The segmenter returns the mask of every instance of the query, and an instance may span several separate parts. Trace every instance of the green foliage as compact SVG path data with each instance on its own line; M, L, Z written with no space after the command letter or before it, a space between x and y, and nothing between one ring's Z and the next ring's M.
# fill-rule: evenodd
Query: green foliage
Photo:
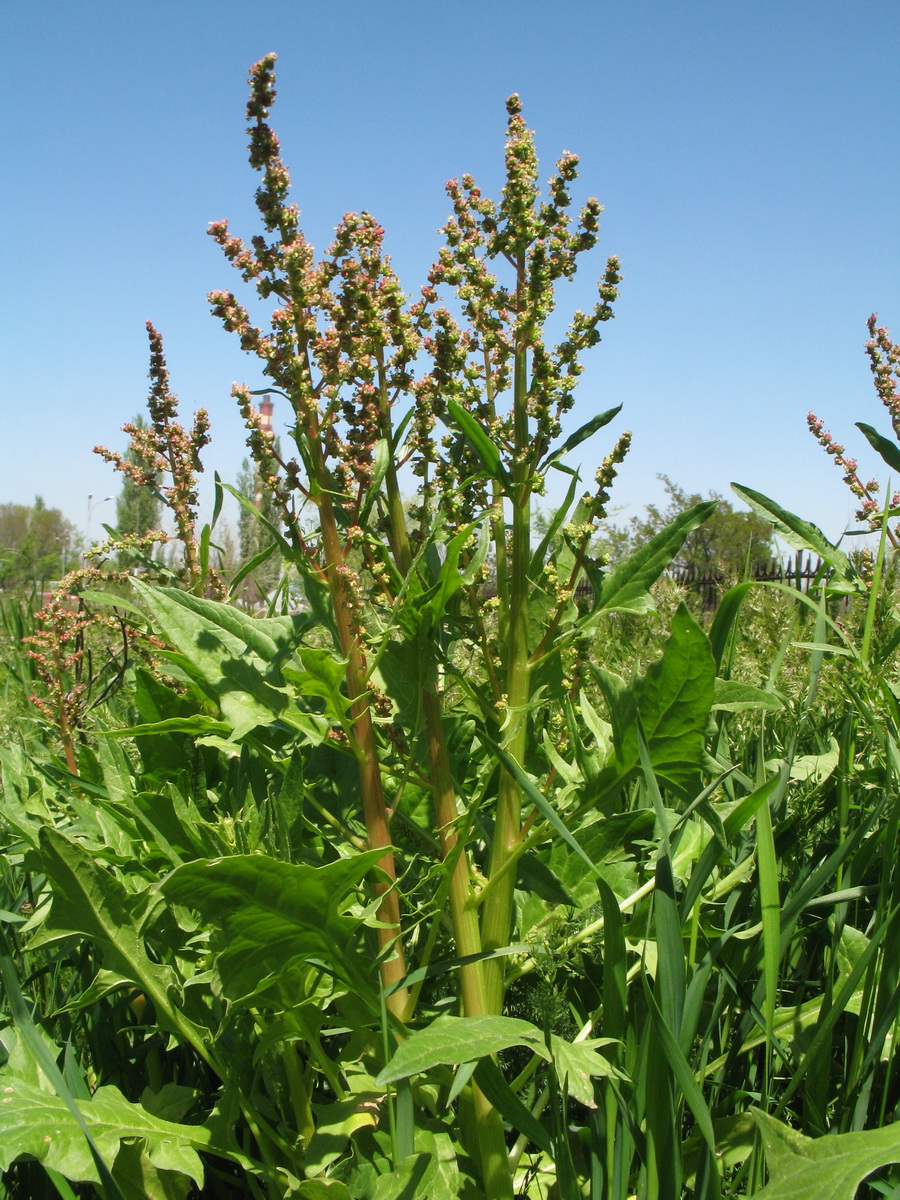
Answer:
M894 1124L882 1129L810 1139L757 1110L754 1115L762 1135L771 1182L756 1194L764 1200L853 1200L862 1181L883 1165L900 1163L900 1127Z
M250 460L245 458L236 482L236 489L252 502L254 511L242 506L239 513L238 532L239 566L249 564L260 555L271 545L272 539L267 530L267 524L278 526L279 516L274 495ZM251 603L259 603L265 600L278 582L281 569L281 561L279 555L271 555L254 569L251 578L252 582L243 590L242 599ZM276 454L280 454L280 446L276 438L273 448Z
M67 568L73 565L77 553L76 532L74 526L64 518L60 510L47 508L39 496L32 507L9 503L0 505L0 590L11 591L61 578Z
M716 504L712 515L690 535L679 556L679 564L696 571L702 577L719 576L732 583L753 572L754 568L768 565L775 554L773 528L769 520L753 511L746 512L736 511L728 500L715 493L710 493L709 500ZM631 553L679 515L701 501L700 495L689 494L667 476L661 475L669 503L663 508L648 504L644 515L632 518L625 530L624 553Z
M735 582L758 567L768 566L776 552L772 526L768 519L753 512L735 511L730 502L717 493L711 493L705 502L700 494L690 494L665 475L660 475L668 500L664 507L652 503L622 526L612 521L605 521L591 547L591 555L596 558L608 558L614 565L630 558L686 513L703 504L710 506L710 514L694 528L681 548L675 561L680 566L693 571L701 578L719 578L727 584ZM540 514L537 523L538 529L545 530L550 522L545 514Z

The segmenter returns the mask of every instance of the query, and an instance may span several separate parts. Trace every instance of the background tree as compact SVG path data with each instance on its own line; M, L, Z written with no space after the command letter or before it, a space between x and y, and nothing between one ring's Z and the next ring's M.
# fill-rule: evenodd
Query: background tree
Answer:
M260 475L259 468L248 459L244 459L236 481L237 490L251 501L262 518L277 527L281 524L275 498L271 488L266 486ZM267 548L272 539L265 526L255 515L242 506L238 517L238 543L240 566L244 565ZM274 555L254 570L242 595L244 600L251 603L258 603L270 594L277 583L280 573L280 556ZM281 454L277 438L273 447L276 454Z
M716 492L710 491L707 498L717 502L718 508L705 522L690 534L673 565L695 570L700 577L718 576L724 581L733 581L742 576L745 570L767 565L777 553L771 525L753 512L735 511L731 503ZM614 565L626 559L679 516L702 500L700 493L688 493L666 475L660 475L668 498L666 505L646 505L642 515L633 516L622 526L608 520L590 546L590 555L595 558L604 556ZM540 513L536 526L539 532L545 533L551 523L553 510Z
M65 518L60 510L47 508L39 495L32 506L9 503L0 505L0 589L10 590L59 578L66 563L71 562L76 547L76 527Z
M776 554L773 530L769 523L752 512L735 511L731 503L715 491L709 491L708 499L717 501L718 508L706 521L689 535L674 565L680 565L695 570L700 577L718 576L727 582L741 578L745 570L767 565ZM627 557L682 513L703 499L699 493L688 493L666 475L660 475L669 501L664 506L646 505L643 515L632 517L625 527L609 529L607 550L613 559Z

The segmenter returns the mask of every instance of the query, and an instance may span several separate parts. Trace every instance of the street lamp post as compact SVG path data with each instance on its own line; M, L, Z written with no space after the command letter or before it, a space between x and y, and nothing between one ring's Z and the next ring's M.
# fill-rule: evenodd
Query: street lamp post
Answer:
M93 494L88 494L88 501L85 540L85 550L83 556L86 565L87 559L87 553L91 547L90 534L91 518L93 510L100 505L115 498L111 494L93 502Z

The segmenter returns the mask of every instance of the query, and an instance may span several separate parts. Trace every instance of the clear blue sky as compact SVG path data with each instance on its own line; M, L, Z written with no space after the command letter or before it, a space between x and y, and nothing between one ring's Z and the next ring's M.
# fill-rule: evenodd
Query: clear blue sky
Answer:
M838 472L806 432L805 415L812 407L867 466L876 465L852 422L864 419L889 433L862 350L871 311L900 338L900 161L897 154L900 3L871 8L841 0L602 0L591 2L272 0L256 9L229 0L134 3L99 0L31 0L5 6L0 29L4 84L0 386L0 501L30 503L37 492L84 529L88 497L119 491L118 477L90 450L97 441L124 449L119 427L146 404L147 318L159 327L185 416L204 405L213 419L206 469L234 482L244 452L242 427L229 395L232 380L260 384L259 371L208 313L207 291L243 286L204 229L223 216L247 238L257 231L244 128L247 68L270 49L278 53L278 96L273 116L309 237L321 249L344 211L366 208L379 217L404 288L417 293L438 246L436 232L449 211L443 182L467 171L494 194L500 186L507 94L520 92L546 177L563 148L582 156L576 198L597 195L605 206L600 253L560 306L583 305L608 253L621 256L624 281L618 313L587 365L571 424L620 402L635 441L613 500L628 512L663 494L655 476L663 471L690 491L726 490L733 479L768 493L837 536L852 510ZM589 473L610 446L602 435L579 454Z

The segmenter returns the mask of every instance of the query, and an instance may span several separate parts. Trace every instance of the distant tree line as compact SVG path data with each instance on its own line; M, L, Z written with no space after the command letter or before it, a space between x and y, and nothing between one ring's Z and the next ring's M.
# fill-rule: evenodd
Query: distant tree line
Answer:
M13 503L0 504L0 589L8 591L42 585L48 581L58 579L74 562L80 550L80 542L74 525L65 518L59 509L46 507L42 497L37 496L32 506Z

